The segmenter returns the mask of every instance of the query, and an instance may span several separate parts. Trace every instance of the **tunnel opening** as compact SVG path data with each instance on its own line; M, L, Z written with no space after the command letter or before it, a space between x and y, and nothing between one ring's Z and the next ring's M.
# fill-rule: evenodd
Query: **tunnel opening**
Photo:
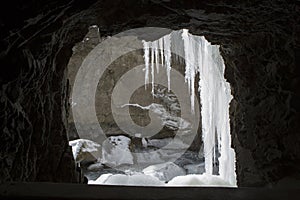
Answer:
M105 39L101 39L98 27L94 25L89 28L89 32L82 41L73 48L73 54L68 65L70 82L74 87L71 102L73 114L69 120L70 129L69 138L74 157L90 184L140 185L180 185L227 186L236 186L235 163L235 156L231 144L231 138L229 128L229 103L231 99L230 87L224 78L224 64L217 46L213 46L202 37L190 35L186 29L171 32L167 29L157 28L156 34L154 28L134 29ZM85 82L91 75L100 77L90 78L96 85L93 92L87 91ZM102 73L91 72L99 67L105 68ZM96 99L89 102L86 100L89 96ZM208 65L212 65L209 70L202 69ZM205 78L210 73L216 73L210 76L210 80ZM108 58L114 60L108 62L102 60ZM96 117L88 117L93 111ZM87 82L89 87L94 87L91 82ZM124 51L124 47L132 50ZM220 113L221 117L213 113ZM114 45L118 48L113 49ZM118 55L114 56L111 52ZM81 69L86 66L85 70Z
M298 40L296 32L298 15L297 8L293 2L285 1L271 1L241 3L234 5L229 2L218 1L213 4L209 2L177 3L180 1L142 1L138 3L129 0L130 4L126 5L120 1L92 1L86 2L73 1L69 3L55 1L50 4L39 3L32 7L35 1L18 3L6 10L7 14L1 23L3 40L1 42L1 74L1 105L4 109L0 117L2 122L1 147L1 182L19 181L83 182L77 179L71 149L68 145L66 135L67 130L66 121L68 106L68 84L65 74L66 65L71 54L71 49L75 43L82 40L89 24L98 24L104 35L110 35L130 28L148 26L160 26L175 29L188 28L194 35L204 35L215 44L219 44L226 66L225 76L230 83L234 96L230 108L230 120L233 143L236 154L236 171L239 186L271 187L280 186L297 187L299 182L299 111L299 69L297 65ZM143 109L129 106L129 113L134 113L133 109L139 109L143 115ZM141 126L148 124L147 119L143 122L134 121ZM273 197L277 198L281 196L273 190ZM241 190L231 190L232 194ZM21 183L21 190L25 187ZM24 11L23 15L18 15Z

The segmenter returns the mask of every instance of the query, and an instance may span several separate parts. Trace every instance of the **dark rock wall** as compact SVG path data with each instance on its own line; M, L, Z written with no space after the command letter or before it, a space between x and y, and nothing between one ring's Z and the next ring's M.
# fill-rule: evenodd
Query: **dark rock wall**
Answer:
M1 102L1 132L0 165L1 181L76 181L75 170L71 170L74 166L67 143L66 132L68 90L65 70L73 45L81 40L88 30L88 26L95 24L99 26L101 35L111 35L127 29L146 26L156 26L174 29L187 28L194 34L205 35L209 41L221 45L221 49L226 65L226 77L231 84L234 98L231 105L231 125L233 144L236 151L238 184L242 186L258 186L276 182L284 177L299 173L300 148L299 117L299 69L296 65L299 51L299 6L295 2L286 0L262 1L243 1L235 5L229 1L158 1L132 1L97 1L78 1L52 1L39 3L32 1L15 3L11 1L12 5L1 12L1 74Z
M9 10L0 13L7 15L1 18L1 71L0 75L1 89L1 110L0 119L1 123L0 178L0 182L7 181L42 181L65 182L78 182L71 150L67 142L66 129L66 118L68 106L68 87L65 67L72 52L72 46L70 42L74 42L79 36L72 38L68 32L73 23L78 24L78 21L71 21L65 18L70 14L75 14L78 10L70 5L65 5L61 2L56 4L49 3L40 5L35 1L13 5ZM82 30L86 27L76 27Z
M292 42L293 38L286 34L281 35L270 32L268 33L255 33L250 37L246 37L231 49L234 53L234 57L225 57L228 69L226 74L233 89L234 99L231 104L231 125L234 144L237 155L237 169L241 185L256 185L277 180L291 173L290 175L299 171L299 155L300 151L299 124L299 93L296 91L299 86L299 76L295 63L294 47Z

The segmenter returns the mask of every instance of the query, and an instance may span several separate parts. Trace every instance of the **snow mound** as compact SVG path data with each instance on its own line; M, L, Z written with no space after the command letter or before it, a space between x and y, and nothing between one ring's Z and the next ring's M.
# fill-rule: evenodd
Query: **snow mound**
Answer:
M112 174L103 174L95 181L89 181L88 184L92 184L109 185L126 185L145 186L162 186L165 184L162 182L154 177L142 174L127 175L119 174L114 175Z
M168 162L162 164L152 165L144 169L143 172L144 174L155 177L162 181L164 181L166 182L179 175L184 175L186 174L185 170L180 167L172 162Z
M72 151L74 158L76 162L80 162L86 159L89 157L95 156L95 154L91 155L91 153L99 152L101 145L97 143L90 140L84 139L79 139L75 140L69 141L69 145L72 147Z
M189 175L183 176L178 176L174 178L165 185L168 186L196 186L215 187L235 187L237 186L233 186L229 183L220 178L219 176L206 174L198 175L193 174Z
M104 141L102 145L102 156L101 163L102 163L110 167L115 167L124 164L133 164L133 158L132 154L129 149L129 144L131 143L131 139L125 136L111 136Z

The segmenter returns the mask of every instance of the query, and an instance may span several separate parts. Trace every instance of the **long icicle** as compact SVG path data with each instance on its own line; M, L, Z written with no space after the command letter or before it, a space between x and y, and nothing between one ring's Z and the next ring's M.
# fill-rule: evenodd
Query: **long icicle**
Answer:
M149 46L150 42L147 42L143 40L142 43L143 43L144 53L145 70L145 90L147 86L147 85L149 82Z
M164 45L164 57L166 58L164 58L166 65L167 74L168 86L168 91L170 91L170 79L171 63L171 38L170 34L168 35L167 35L163 37Z
M154 63L154 54L153 41L151 44L151 66L150 64L151 72L151 88L152 86L151 91L152 95L154 95L154 75L155 77L154 72L155 68Z

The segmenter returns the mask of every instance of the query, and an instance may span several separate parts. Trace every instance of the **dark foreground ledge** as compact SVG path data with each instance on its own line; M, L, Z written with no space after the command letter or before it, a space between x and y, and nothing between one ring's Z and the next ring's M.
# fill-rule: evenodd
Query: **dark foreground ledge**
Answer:
M177 199L188 200L215 200L220 199L224 200L228 199L232 200L241 199L246 200L251 199L255 200L260 199L265 200L270 199L274 200L297 199L300 197L300 188L291 188L287 189L281 188L272 189L264 188L223 188L201 187L146 187L124 186L106 186L92 185L72 184L50 183L8 183L0 185L0 199L35 199L72 200L117 200L117 199L124 200L150 199L154 200L173 200Z

